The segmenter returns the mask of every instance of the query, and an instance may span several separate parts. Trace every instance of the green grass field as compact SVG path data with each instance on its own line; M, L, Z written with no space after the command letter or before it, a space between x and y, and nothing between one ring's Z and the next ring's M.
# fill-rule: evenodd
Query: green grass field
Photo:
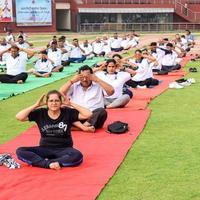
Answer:
M100 194L98 200L200 200L200 147L199 143L200 139L200 130L199 126L200 116L199 96L200 86L200 61L198 62L191 62L187 65L186 70L192 66L197 66L199 73L191 73L186 77L192 77L196 79L197 83L184 89L176 90L169 90L151 102L149 107L152 111L151 116L143 132L130 150L124 161L116 173ZM13 97L6 100L0 101L0 117L1 121L0 132L0 143L2 144L18 135L32 125L31 123L23 123L19 122L14 118L17 112L25 107L33 104L41 94L45 93L51 89L58 89L67 80L64 79L31 91L24 94ZM52 37L48 36L43 38L46 41ZM33 40L43 39L39 37Z

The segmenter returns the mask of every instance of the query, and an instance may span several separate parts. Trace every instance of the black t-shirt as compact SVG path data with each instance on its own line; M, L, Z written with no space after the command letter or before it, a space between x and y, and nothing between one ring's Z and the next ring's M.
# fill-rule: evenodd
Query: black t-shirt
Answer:
M51 119L48 115L48 109L46 108L40 108L35 110L30 113L28 117L30 122L31 121L35 121L37 124L41 133L40 146L57 147L72 147L73 143L71 135L71 127L73 122L78 121L78 116L79 112L77 110L65 107L61 108L61 112L60 116L56 119Z

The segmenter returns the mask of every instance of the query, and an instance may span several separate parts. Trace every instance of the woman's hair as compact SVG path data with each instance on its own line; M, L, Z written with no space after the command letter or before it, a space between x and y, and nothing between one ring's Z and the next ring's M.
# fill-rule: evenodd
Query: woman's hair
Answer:
M62 102L62 96L60 92L56 90L52 90L48 92L46 96L46 102L47 102L50 96L50 95L54 94L58 94L57 95L61 102Z
M135 53L139 52L137 53L141 53L143 52L139 49L138 48L135 52Z
M119 54L114 54L112 57L112 58L117 57L120 59L122 59L122 56Z
M116 66L116 61L113 59L108 59L106 62L106 66L110 63L114 63Z

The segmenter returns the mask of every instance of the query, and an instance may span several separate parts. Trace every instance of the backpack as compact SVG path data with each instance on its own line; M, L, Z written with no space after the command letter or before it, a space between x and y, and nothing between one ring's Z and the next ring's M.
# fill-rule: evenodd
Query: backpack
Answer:
M107 127L107 131L110 133L117 134L121 134L127 132L129 130L128 125L129 124L119 121L114 121L114 122L108 125Z

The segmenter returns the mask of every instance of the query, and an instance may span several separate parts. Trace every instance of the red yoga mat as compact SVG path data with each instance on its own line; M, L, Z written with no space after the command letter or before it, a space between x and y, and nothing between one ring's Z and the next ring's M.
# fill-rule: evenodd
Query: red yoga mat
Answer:
M22 163L22 169L10 170L4 166L0 167L0 199L5 200L31 200L40 199L49 200L53 199L78 200L94 200L117 169L135 140L143 129L150 115L150 110L136 111L125 109L127 110L120 110L110 110L108 119L105 126L110 123L116 120L126 121L130 126L130 132L120 135L109 134L105 130L105 128L100 130L95 133L90 133L74 132L73 135L75 146L78 149L84 154L84 162L79 167L69 168L64 168L59 171L55 171L48 169L35 168ZM15 149L20 146L30 146L37 145L39 138L38 128L34 126L13 140L1 146L0 152L7 152L12 153L14 157Z
M76 132L73 133L74 147L80 150L84 156L84 162L79 167L69 168L64 168L59 171L54 171L49 169L35 168L22 163L22 169L10 170L4 166L0 167L0 200L52 200L56 199L73 200L94 200L98 195L109 180L113 175L121 163L134 142L142 131L150 115L150 110L145 109L150 100L154 98L163 92L168 88L169 83L179 79L182 75L178 74L175 76L159 76L158 79L163 81L160 85L150 89L133 89L134 97L127 106L126 108L109 110L108 113L108 119L103 129L99 130L95 134L90 133ZM26 131L16 138L0 147L0 152L6 152L11 153L15 158L15 151L17 147L24 146L30 146L37 145L39 140L39 133L37 127L35 126ZM130 131L128 133L120 135L108 134L106 131L106 126L110 123L117 120L120 120L128 123L130 127Z

